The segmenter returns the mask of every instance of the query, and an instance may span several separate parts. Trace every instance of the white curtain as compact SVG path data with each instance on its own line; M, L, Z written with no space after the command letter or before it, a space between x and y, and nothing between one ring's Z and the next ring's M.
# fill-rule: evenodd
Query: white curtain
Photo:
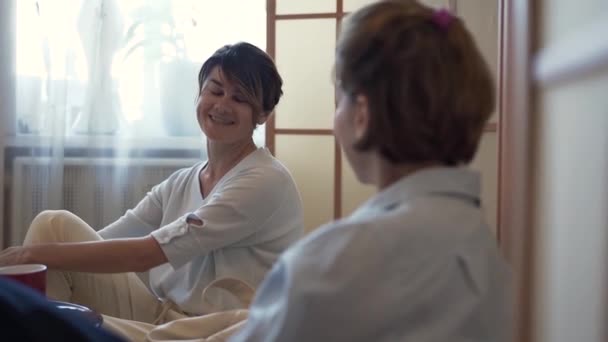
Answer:
M239 41L248 41L264 49L266 44L266 0L38 0L8 0L3 0L5 26L14 25L9 36L4 32L0 44L9 45L14 38L14 45L0 47L14 53L0 54L0 61L12 66L12 84L4 78L0 85L0 99L14 96L14 101L2 103L4 169L1 174L4 182L3 245L19 243L25 231L27 222L38 212L45 209L69 209L80 215L96 229L115 219L139 200L149 188L175 170L205 158L204 139L198 128L195 115L198 70L204 60L222 45ZM255 135L257 144L263 144L264 128L260 126Z

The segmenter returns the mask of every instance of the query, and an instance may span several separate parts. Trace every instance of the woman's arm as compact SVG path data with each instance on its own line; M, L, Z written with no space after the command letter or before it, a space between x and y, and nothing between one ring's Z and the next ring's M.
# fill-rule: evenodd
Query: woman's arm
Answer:
M147 236L151 232L159 228L162 219L163 211L160 201L161 196L159 186L156 186L139 202L135 208L126 211L126 213L117 220L109 225L98 231L98 233L102 238L107 240L111 239L132 238Z
M199 166L201 164L197 164L189 168L181 169L175 172L165 180L151 189L146 195L133 209L127 210L125 214L116 221L98 231L98 233L102 238L107 240L111 239L136 238L147 236L153 231L160 228L165 209L163 203L171 195L181 198L186 195L184 194L185 188L184 184L193 177L197 179Z
M138 272L146 271L154 267L167 262L166 257L156 240L151 236L138 238L120 239L87 242L42 244L19 247L12 247L0 252L0 266L17 264L36 263L44 264L53 269L82 272L105 273Z

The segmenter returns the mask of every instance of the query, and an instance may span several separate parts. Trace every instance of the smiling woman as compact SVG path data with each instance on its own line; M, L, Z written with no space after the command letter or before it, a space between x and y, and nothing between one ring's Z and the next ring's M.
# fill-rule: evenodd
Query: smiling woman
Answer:
M0 103L1 154L6 162L0 169L0 181L8 185L0 196L0 246L5 247L22 243L28 225L40 211L49 208L62 208L73 212L96 229L106 226L128 209L134 207L147 191L179 168L193 165L197 159L207 159L195 113L198 93L197 75L202 63L223 44L246 41L263 49L266 45L266 0L137 0L129 1L107 0L58 0L54 1L18 0L1 0L0 5ZM265 144L265 125L254 130L254 141L259 147ZM84 115L85 107L89 108L89 114Z
M252 66L258 65L264 70L274 70L274 64L264 52L247 43L241 43L231 46L226 46L218 50L202 67L199 73L199 98L197 106L197 117L199 124L209 141L220 140L227 142L240 139L249 139L257 125L265 123L282 94L282 80L276 71L259 73L252 72ZM224 137L226 129L230 129L228 135ZM269 89L263 92L263 85ZM252 59L244 59L245 55Z
M149 323L161 323L177 318L243 307L230 293L218 292L203 298L204 289L221 278L236 278L255 289L281 253L303 234L303 217L300 197L289 171L264 148L257 148L253 140L254 127L266 121L282 95L282 80L271 58L263 51L248 42L221 47L203 65L199 73L199 92L196 116L206 137L208 160L176 172L149 192L138 205L116 221L97 233L80 218L66 211L46 211L37 216L31 224L23 247L13 247L0 252L0 265L39 263L49 266L47 293L53 299L86 305L107 316L103 325L124 333L121 327L131 324L131 320ZM134 272L144 272L141 280Z

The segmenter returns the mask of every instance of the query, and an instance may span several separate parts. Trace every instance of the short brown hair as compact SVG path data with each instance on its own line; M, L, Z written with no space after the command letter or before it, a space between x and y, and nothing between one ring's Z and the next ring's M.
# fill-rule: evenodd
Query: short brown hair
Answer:
M415 1L393 1L376 2L351 14L345 19L337 46L335 72L338 83L351 99L358 94L366 95L369 103L370 121L366 135L354 145L359 150L377 149L388 160L394 163L439 162L448 165L455 165L470 162L474 156L485 124L495 106L494 82L488 67L470 34L461 20L454 16L446 27L434 21L434 17L438 12Z
M271 114L283 94L282 89L282 79L272 58L262 50L249 43L244 42L240 42L232 45L226 45L217 50L211 57L207 59L200 69L198 77L199 93L204 83L210 74L214 67L219 66L221 70L229 79L237 84L241 89L248 102L254 109L254 122L259 114L267 116Z

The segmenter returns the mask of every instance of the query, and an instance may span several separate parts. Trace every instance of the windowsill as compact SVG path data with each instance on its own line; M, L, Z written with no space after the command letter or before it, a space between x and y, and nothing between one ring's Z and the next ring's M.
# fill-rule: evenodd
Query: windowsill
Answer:
M0 137L0 145L7 147L33 148L42 147L49 147L58 144L66 148L104 149L129 150L156 150L160 151L167 150L194 150L199 151L205 148L203 137L144 137L138 138L114 136L70 136L59 138L49 136L27 135L21 135L17 136L10 136Z

